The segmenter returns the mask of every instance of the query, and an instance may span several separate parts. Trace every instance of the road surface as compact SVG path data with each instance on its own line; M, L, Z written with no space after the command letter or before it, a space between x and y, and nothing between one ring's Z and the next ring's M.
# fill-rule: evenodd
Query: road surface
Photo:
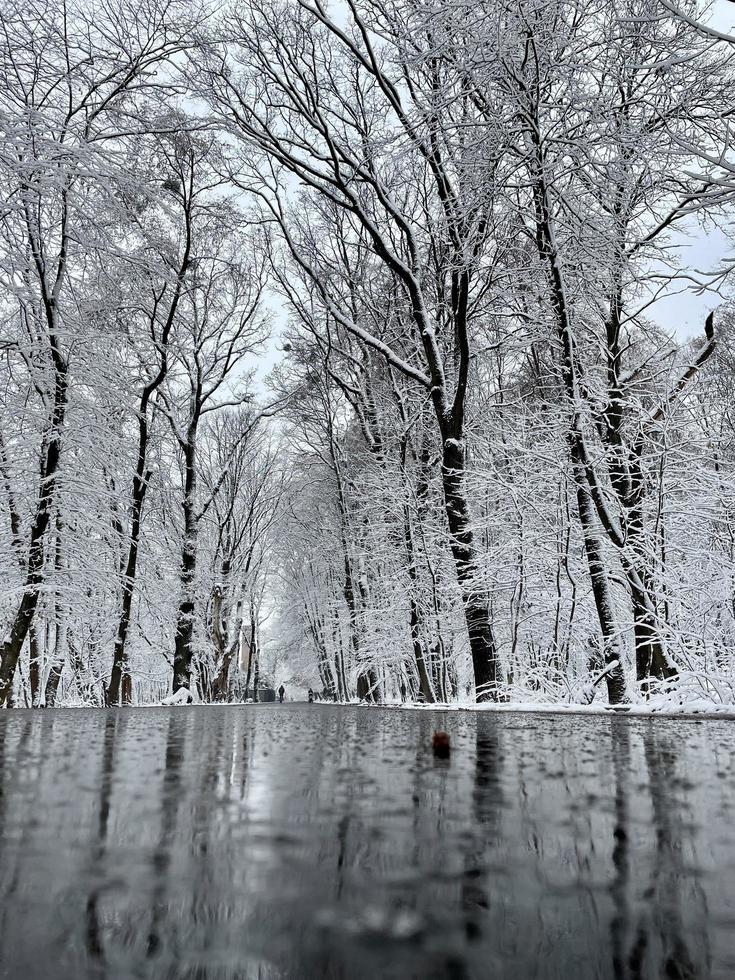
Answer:
M732 722L416 711L286 703L273 705L172 707L158 709L2 711L0 720L0 977L27 980L122 978L237 980L241 978L493 978L497 979L735 978L735 726ZM430 744L435 729L448 730L452 746L449 760L435 759Z

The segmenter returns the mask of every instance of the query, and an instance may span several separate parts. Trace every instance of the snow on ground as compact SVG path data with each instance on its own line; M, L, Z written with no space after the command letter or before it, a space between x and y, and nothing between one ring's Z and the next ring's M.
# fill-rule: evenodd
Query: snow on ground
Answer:
M160 702L160 706L171 706L183 704L188 704L192 702L192 696L189 690L185 688L179 688L178 690Z
M427 704L411 703L401 704L396 702L384 705L390 707L420 710L446 710L505 713L589 714L603 715L618 714L629 717L689 717L706 715L710 717L735 720L735 705L714 704L708 701L694 701L676 706L672 705L661 706L653 701L614 707L603 703L587 705L583 704L551 702L518 701L516 702L472 704L443 703Z
M722 683L722 677L715 679L692 673L682 674L677 682L662 686L647 698L635 691L628 704L613 706L607 703L604 689L577 688L566 699L552 698L545 692L505 692L507 700L500 703L488 702L478 704L470 700L433 704L393 701L386 702L385 706L423 710L451 710L489 712L522 712L588 714L623 714L627 716L712 716L735 719L735 695L729 683Z

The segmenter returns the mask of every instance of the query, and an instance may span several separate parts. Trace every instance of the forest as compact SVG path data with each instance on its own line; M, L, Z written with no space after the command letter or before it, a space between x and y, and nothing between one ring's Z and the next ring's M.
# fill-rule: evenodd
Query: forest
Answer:
M735 703L735 380L733 89L735 42L687 0L228 0L2 0L0 24L0 707L242 701L280 680L332 700L369 702L731 705Z

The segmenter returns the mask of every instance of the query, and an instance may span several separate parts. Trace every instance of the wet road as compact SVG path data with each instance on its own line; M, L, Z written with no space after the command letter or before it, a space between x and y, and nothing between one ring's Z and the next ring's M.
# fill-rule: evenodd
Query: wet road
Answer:
M150 978L202 980L252 978L565 978L735 978L735 722L423 712L302 705L114 710L8 711L0 713L0 978ZM434 760L429 745L435 728L448 729L454 743L450 761Z

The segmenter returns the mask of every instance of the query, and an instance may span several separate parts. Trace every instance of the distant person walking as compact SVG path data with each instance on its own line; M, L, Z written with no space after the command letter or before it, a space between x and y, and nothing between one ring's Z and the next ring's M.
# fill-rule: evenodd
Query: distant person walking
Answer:
M285 689L283 685L284 684L281 684L278 690L279 698L279 703L283 703L285 693Z

